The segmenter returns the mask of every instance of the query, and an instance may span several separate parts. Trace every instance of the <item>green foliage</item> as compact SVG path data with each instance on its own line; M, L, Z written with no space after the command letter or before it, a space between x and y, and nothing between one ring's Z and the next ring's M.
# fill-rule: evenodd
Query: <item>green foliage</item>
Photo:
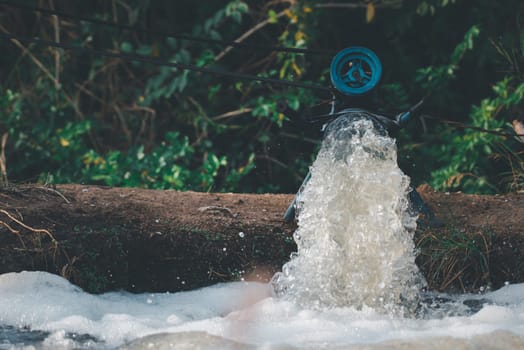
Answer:
M158 189L170 189L208 191L214 188L220 171L228 165L227 156L218 156L213 153L206 153L201 164L197 168L192 164L195 153L195 149L189 145L188 137L182 137L176 132L171 132L166 135L166 140L146 155L143 146L133 147L125 153L118 151L112 151L103 157L92 151L87 152L82 159L84 164L83 175L85 180L89 182L98 182L112 186L119 186L140 187ZM254 157L252 153L245 164L237 169L230 170L219 189L227 190L232 188L254 168Z
M187 189L204 191L295 192L316 153L321 127L302 123L277 111L277 101L285 100L295 112L328 100L331 96L313 91L260 83L123 60L80 55L67 51L2 41L0 109L0 134L9 133L6 150L8 177L14 181L84 182L120 186ZM371 9L334 8L331 1L259 2L252 0L219 0L205 3L186 0L145 2L137 0L123 0L110 7L102 2L56 3L57 9L156 31L183 33L214 39L237 40L247 44L307 48L335 51L351 45L368 46L377 52L385 68L380 87L368 98L377 111L396 113L427 95L424 113L436 118L426 119L424 125L415 122L399 135L400 161L415 183L428 182L439 189L486 193L523 190L523 144L512 137L483 132L481 128L512 134L512 120L523 120L524 38L520 24L524 6L520 0L508 0L503 7L489 0L473 2L450 0L384 1ZM329 84L330 55L304 55L234 48L112 28L84 22L61 21L59 31L47 16L37 19L13 9L2 25L10 32L46 38L59 34L61 41L88 47L115 50L216 69L273 78ZM434 119L450 119L467 128L438 124ZM330 106L321 103L313 113L326 114ZM33 0L22 0L28 6L42 5ZM359 99L349 99L349 104L358 106Z
M78 155L84 153L87 149L84 139L91 129L93 123L89 120L81 120L74 122L68 121L66 117L67 108L59 109L63 95L51 93L54 101L59 102L55 105L47 101L37 113L28 104L32 101L28 101L19 93L13 93L8 89L0 99L2 106L2 113L0 117L0 125L3 130L7 131L13 141L8 145L12 148L7 149L8 159L8 170L15 174L29 172L35 168L41 171L38 175L45 177L48 170L53 169L54 176L58 177L67 182L75 181L79 174L79 168ZM30 113L45 114L48 120L33 117ZM20 162L10 162L19 158Z
M433 15L434 15L439 7L444 7L448 5L454 4L457 0L424 0L419 3L417 9L417 14L421 15L423 16L428 14Z
M457 45L453 51L450 58L449 63L438 66L430 66L418 69L414 80L417 81L424 90L433 93L439 93L448 88L450 81L455 78L456 72L459 68L459 65L466 52L472 50L474 45L473 41L480 33L479 27L475 25L470 28L466 33L462 42Z
M479 129L496 130L501 130L505 123L503 118L498 118L499 114L509 111L513 107L521 103L524 99L524 82L514 88L512 79L508 78L494 85L493 90L496 97L483 99L478 106L473 106L471 114L471 126L478 128L454 136L449 138L450 142L442 145L436 152L436 156L448 160L449 165L436 170L432 174L434 187L438 189L452 190L459 189L469 192L477 193L488 192L494 193L498 192L498 170L489 171L492 164L492 159L496 155L494 147L504 143L506 137L496 134L489 134Z

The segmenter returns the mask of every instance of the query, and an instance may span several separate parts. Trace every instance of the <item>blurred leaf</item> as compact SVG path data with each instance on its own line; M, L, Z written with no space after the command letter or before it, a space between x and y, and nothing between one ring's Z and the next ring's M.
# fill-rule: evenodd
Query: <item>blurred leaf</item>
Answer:
M369 23L374 19L375 15L375 7L373 3L374 2L368 2L367 6L366 7L366 22Z
M131 53L133 50L133 45L129 42L125 41L121 44L120 48L123 52L127 53Z
M277 13L272 9L271 8L268 12L268 23L274 24L278 22Z

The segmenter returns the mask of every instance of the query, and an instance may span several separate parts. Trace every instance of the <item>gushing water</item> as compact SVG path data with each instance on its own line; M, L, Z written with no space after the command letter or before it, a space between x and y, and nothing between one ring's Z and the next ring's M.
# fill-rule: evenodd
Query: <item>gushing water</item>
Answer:
M272 282L276 295L306 307L318 308L351 306L358 309L370 307L378 311L399 315L411 314L418 305L420 289L426 285L415 263L413 236L416 226L416 216L410 213L407 195L410 190L409 179L398 167L395 141L380 126L361 116L349 114L338 118L327 127L325 140L311 169L311 177L299 198L298 228L294 235L298 250L284 266L282 272L275 275Z

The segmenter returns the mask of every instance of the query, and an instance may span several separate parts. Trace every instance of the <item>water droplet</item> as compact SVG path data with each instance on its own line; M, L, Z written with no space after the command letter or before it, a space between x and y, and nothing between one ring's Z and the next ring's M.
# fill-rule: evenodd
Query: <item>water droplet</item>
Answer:
M227 249L226 247L223 247L223 248L224 253Z
M240 231L242 232L239 232L238 236L239 234L239 237L244 238L245 236L244 232Z

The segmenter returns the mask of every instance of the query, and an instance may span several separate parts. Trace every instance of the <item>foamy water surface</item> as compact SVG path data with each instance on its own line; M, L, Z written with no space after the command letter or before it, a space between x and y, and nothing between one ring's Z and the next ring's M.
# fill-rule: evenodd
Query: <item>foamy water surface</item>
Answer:
M403 346L408 342L408 348L430 348L431 344L465 348L518 349L524 347L524 284L508 285L499 290L481 295L440 296L438 304L431 306L420 317L404 317L387 315L368 308L358 310L351 307L334 307L326 309L311 309L271 296L271 285L251 282L237 282L217 285L193 291L175 293L135 294L120 292L92 295L84 292L61 277L42 272L24 272L0 275L0 325L4 326L0 334L0 349L15 349L31 346L38 349L72 349L76 348L107 349L123 346L134 349L186 348L219 349L254 348L278 349L283 348L345 348L371 346ZM34 331L34 339L23 342L14 335L23 333L24 329ZM430 304L436 295L427 295Z

